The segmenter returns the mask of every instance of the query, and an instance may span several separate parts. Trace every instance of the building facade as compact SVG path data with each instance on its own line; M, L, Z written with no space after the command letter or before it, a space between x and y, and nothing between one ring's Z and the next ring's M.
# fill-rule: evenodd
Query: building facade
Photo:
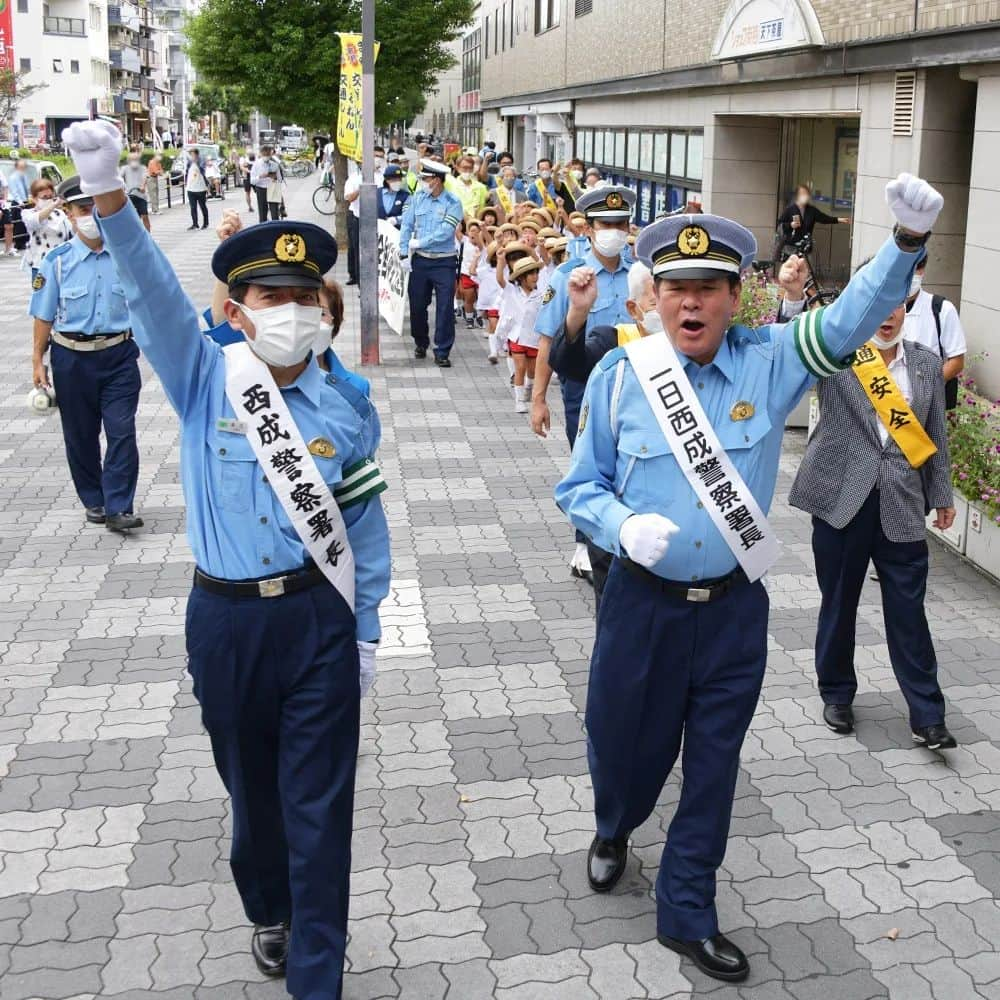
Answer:
M485 0L480 17L483 56L480 99L486 136L513 150L518 163L530 167L541 155L562 161L574 154L636 190L640 223L688 203L739 219L756 233L762 259L771 255L776 218L800 182L811 185L815 203L830 215L851 217L851 226L816 226L813 259L824 284L835 288L848 278L851 268L873 252L889 230L882 189L889 178L904 170L923 175L943 191L947 200L931 245L927 284L960 305L973 355L986 350L999 307L988 294L987 267L1000 259L1000 239L987 221L1000 206L1000 174L988 168L1000 137L1000 12L995 5L947 0L739 0L631 0L627 7L605 0ZM1000 396L1000 357L978 360L975 371L986 391Z

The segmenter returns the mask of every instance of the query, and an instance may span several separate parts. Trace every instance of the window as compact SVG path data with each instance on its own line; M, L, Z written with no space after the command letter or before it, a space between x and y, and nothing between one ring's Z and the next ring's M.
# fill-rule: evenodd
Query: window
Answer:
M640 133L631 130L628 135L627 150L627 159L626 166L629 171L635 171L640 169L639 160Z
M52 59L52 69L54 73L63 73L63 63L61 59Z
M625 164L625 144L626 134L623 130L618 132L614 133L614 157L612 161L613 165L618 168L624 168Z
M18 0L17 7L17 13L28 13L28 0Z
M559 6L560 0L535 0L535 33L539 34L559 25Z
M691 134L688 139L688 146L687 167L686 176L691 179L702 180L703 160L703 134Z
M506 51L507 33L507 4L505 0L502 7L501 14L501 31L502 35L501 46L502 51Z
M490 26L489 15L484 20L483 27L484 39L483 56L485 60L489 55L490 35Z
M499 10L494 10L493 16L494 22L494 28L493 32L494 40L494 55L498 54L500 50L499 47L500 38L499 25Z
M100 30L102 27L102 10L100 6L95 4L91 4L89 9L90 11L90 27L94 30Z
M575 0L575 8L574 13L577 18L584 16L592 12L593 8L593 0Z
M21 57L19 61L20 71L23 72L31 72L31 62L30 58L25 58Z
M652 172L661 176L665 176L667 172L667 155L668 137L667 133L658 133L654 135L654 144Z
M670 176L682 177L686 176L686 161L687 133L673 132L670 138L669 172Z
M70 72L74 74L79 74L80 70L80 65L78 60L70 60Z
M511 0L510 27L510 47L514 48L515 28L516 17L515 8L515 0Z

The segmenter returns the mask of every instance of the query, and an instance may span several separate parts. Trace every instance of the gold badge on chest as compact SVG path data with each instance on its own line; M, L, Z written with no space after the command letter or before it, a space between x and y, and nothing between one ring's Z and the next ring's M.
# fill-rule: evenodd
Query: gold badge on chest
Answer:
M318 437L311 440L307 445L309 453L315 456L326 458L333 458L336 454L336 450L332 442L325 438Z
M749 401L742 400L735 403L731 409L730 414L732 421L742 421L751 418L755 413L755 406Z

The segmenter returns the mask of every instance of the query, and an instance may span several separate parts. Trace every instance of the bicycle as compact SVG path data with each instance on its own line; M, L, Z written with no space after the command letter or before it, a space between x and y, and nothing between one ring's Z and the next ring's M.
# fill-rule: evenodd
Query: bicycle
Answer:
M775 279L782 263L795 254L805 260L808 274L804 287L807 309L816 305L827 306L837 299L843 288L834 286L824 288L813 265L811 254L815 248L810 234L794 244L785 244L781 249L778 260L773 262L758 261L754 263L755 269L760 269L760 265L773 265Z
M312 173L315 168L311 159L296 159L288 168L288 173L295 178L303 178Z
M334 215L336 211L336 197L333 173L329 170L324 170L320 184L314 191L312 195L312 203L315 210L322 215Z

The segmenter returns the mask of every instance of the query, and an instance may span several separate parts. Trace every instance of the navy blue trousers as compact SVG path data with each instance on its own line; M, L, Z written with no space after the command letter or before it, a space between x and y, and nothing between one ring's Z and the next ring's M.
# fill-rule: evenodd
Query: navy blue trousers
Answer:
M408 290L411 334L416 346L426 349L430 346L428 314L432 293L435 298L435 308L434 353L436 357L447 357L453 347L455 336L454 296L455 290L455 259L451 257L432 259L413 255Z
M594 789L597 832L603 838L617 838L640 826L651 814L683 743L681 796L667 835L656 886L658 933L681 939L699 939L719 933L715 904L716 872L725 854L742 742L756 707L765 669L769 601L762 583L740 586L713 603L692 603L666 595L613 561L603 593L590 672L586 714L590 771Z
M77 494L85 507L104 507L108 515L133 511L139 468L135 420L141 386L141 378L138 365L139 350L133 340L102 351L77 352L53 343L51 347L51 369L58 402L68 463ZM103 423L106 449L102 466L100 434Z
M851 704L858 688L854 662L857 610L870 559L874 564L879 578L890 661L909 710L911 726L915 728L943 723L945 712L944 698L937 679L937 662L924 607L928 569L928 548L926 540L904 543L887 540L881 528L879 493L874 490L851 522L841 531L814 516L812 542L817 576L822 596L817 631L815 660L820 694L825 704Z
M304 591L275 598L232 598L192 589L187 608L186 631L189 668L217 767L232 800L233 828L231 867L247 916L252 923L269 925L292 920L286 985L296 1000L340 1000L347 930L354 786L359 733L359 665L353 614L333 587L323 584Z

